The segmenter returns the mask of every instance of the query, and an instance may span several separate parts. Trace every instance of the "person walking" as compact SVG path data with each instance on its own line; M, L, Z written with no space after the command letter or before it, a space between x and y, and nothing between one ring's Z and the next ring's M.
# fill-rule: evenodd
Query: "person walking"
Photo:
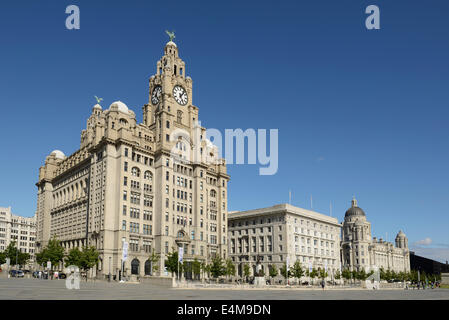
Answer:
M325 283L324 278L321 283L321 285L324 292L325 287Z

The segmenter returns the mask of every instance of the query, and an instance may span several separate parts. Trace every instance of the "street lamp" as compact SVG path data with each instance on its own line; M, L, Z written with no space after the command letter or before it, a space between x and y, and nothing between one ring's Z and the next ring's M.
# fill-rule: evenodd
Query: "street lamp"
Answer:
M111 261L112 257L109 257L109 278L108 280L110 283L111 279Z

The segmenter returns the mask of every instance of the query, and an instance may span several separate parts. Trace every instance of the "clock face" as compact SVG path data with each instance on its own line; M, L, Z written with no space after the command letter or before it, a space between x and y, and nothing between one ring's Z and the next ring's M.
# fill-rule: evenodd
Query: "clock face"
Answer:
M173 95L176 101L181 105L186 105L188 101L188 97L186 92L184 88L178 85L176 85L173 89Z
M162 87L158 85L153 89L153 91L151 97L151 101L153 105L156 105L160 100L162 89Z

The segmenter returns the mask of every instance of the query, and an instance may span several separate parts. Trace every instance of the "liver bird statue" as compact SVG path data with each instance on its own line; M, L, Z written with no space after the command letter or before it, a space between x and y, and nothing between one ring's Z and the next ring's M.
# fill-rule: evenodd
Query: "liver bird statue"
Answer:
M167 30L165 31L170 38L170 41L173 41L174 37L175 39L175 35L174 31L171 32Z
M103 99L104 98L99 98L96 96L94 96L97 102L97 104L100 104Z

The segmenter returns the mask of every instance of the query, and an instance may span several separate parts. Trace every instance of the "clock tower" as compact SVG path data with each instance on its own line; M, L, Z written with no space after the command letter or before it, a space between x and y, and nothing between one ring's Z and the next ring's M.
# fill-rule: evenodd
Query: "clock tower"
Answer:
M157 62L156 69L156 74L149 79L149 102L143 107L144 123L155 130L155 140L158 146L167 151L171 150L175 142L170 142L170 134L177 128L185 130L193 137L193 130L198 119L198 108L193 105L192 83L192 79L186 75L186 68L185 63L179 56L177 45L171 40L165 45L163 57Z

